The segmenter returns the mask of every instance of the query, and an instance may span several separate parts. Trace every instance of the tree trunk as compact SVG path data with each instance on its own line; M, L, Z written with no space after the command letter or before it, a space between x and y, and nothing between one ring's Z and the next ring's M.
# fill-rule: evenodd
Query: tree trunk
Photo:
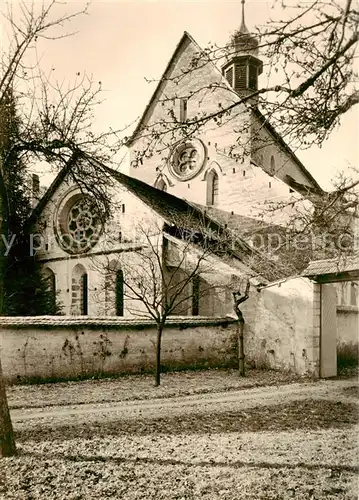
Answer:
M16 447L15 443L13 430L9 412L5 388L4 380L0 360L0 457L7 457L11 456L16 455Z
M244 321L239 320L237 324L238 342L238 364L239 376L245 376L245 364L244 343Z
M156 357L155 378L155 385L157 388L160 384L161 366L161 343L163 328L162 326L158 326L157 329L156 350Z
M6 457L16 455L16 449L12 425L9 412L5 388L5 387L0 358L0 457ZM7 193L5 184L3 178L3 172L0 158L0 230L3 236L8 236L7 225L8 220ZM1 238L0 241L0 315L3 315L4 289L4 275L6 264L5 248L3 238Z

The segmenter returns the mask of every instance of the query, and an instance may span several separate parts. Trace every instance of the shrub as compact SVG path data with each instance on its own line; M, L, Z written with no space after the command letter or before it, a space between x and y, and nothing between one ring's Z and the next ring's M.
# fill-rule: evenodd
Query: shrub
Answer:
M340 342L337 346L337 367L339 372L344 369L358 366L359 362L358 344L353 342Z

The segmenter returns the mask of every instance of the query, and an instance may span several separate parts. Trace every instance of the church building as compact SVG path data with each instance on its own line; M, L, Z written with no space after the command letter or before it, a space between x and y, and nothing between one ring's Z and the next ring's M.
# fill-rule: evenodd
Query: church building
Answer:
M198 235L200 225L218 234L226 234L226 253L213 252L212 272L224 275L228 283L234 277L252 280L253 287L291 274L259 255L250 243L249 233L272 226L279 227L291 216L291 202L306 192L321 193L321 188L294 153L261 113L255 95L263 68L257 40L246 28L243 12L241 25L229 42L226 55L217 68L187 31L183 34L136 128L127 143L130 153L130 173L126 175L108 169L115 209L112 217L104 223L92 195L73 183L65 172L61 172L35 209L40 237L34 247L54 295L67 315L117 316L132 317L136 315L133 301L126 299L126 270L141 266L137 252L146 246L137 226L157 227L161 238L163 265L169 273L181 260L178 253L186 224ZM209 291L205 299L200 300L199 287L211 280L206 276L201 283L197 278L186 285L187 298L176 312L181 314L211 316L225 315L233 308L230 290L213 293ZM286 208L274 211L267 210L269 202L285 204ZM217 113L228 106L232 111L223 116Z

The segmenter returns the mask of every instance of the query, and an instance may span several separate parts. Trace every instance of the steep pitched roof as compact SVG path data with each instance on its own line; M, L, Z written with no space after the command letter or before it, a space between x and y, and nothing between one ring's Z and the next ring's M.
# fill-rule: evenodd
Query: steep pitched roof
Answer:
M308 264L310 256L308 252L304 252L301 246L295 244L295 239L290 238L285 227L273 224L269 224L264 221L234 213L225 211L212 206L205 206L197 204L197 206L214 220L228 228L233 234L251 244L265 256L270 254L276 263L278 273L282 278L295 275L303 270Z
M258 231L273 227L251 218L238 215L233 216L223 211L214 209L210 210L206 207L190 202L158 189L138 179L126 175L101 164L101 168L121 185L148 206L166 222L165 231L172 235L172 229L178 227L196 234L206 231L211 234L223 237L226 252L252 269L260 280L269 282L287 276L285 269L266 255L251 246L246 240L245 236L253 230ZM65 179L71 167L70 163L61 170L33 211L28 222L29 227L34 224L58 188ZM231 218L233 224L227 224ZM236 228L236 231L229 231Z
M278 230L281 228L275 225L269 224L261 220L256 219L220 209L214 206L206 206L198 204L194 204L199 208L206 213L213 219L232 230L237 232L243 236L250 236L257 233L261 233L266 230Z
M177 197L169 193L158 189L136 178L131 177L107 167L104 167L106 171L124 187L152 209L170 225L181 226L186 227L195 231L207 228L215 232L226 229L221 223L205 213L200 207L185 200ZM239 243L242 251L247 254L252 254L253 250L251 246L242 239Z

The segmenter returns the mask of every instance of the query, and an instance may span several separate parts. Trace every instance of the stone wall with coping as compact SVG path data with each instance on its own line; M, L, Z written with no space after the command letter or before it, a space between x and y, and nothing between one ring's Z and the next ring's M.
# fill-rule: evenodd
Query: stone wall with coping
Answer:
M138 373L153 370L155 357L156 326L152 321L111 317L94 318L83 317L72 317L1 318L0 326L0 352L5 377L12 382L30 379L64 379L126 373ZM300 375L319 376L320 345L320 297L319 286L303 278L298 278L257 291L252 287L250 298L242 306L245 322L245 346L246 360L256 366L294 372ZM214 318L184 316L170 318L165 327L162 344L162 363L166 369L184 369L214 367L237 367L237 323L232 317Z
M12 383L28 380L64 379L130 373L139 373L153 370L155 358L156 325L150 320L120 320L116 318L52 317L35 317L33 318L2 318L0 329L0 352L5 378ZM163 333L162 348L162 364L166 369L220 367L236 366L236 333L235 322L229 318L179 318L170 318Z

